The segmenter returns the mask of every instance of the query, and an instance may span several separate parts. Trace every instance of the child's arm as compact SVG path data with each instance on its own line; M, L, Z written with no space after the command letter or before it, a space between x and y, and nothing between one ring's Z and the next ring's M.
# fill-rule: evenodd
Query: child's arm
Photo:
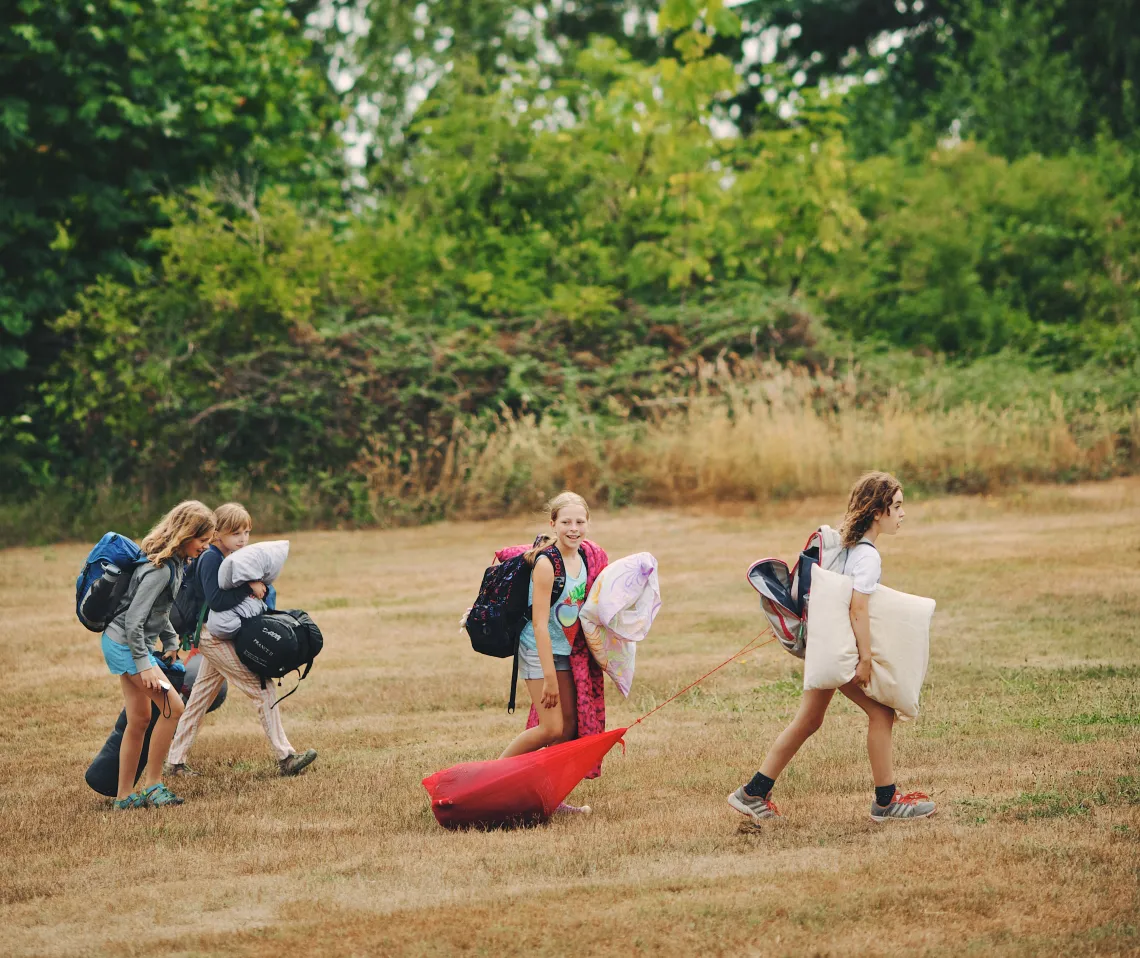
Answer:
M869 595L853 589L849 613L850 620L859 655L859 660L855 673L854 680L859 687L865 688L869 685L871 665L871 641L869 621Z
M248 584L243 584L231 589L222 589L218 582L218 572L222 559L217 553L207 552L199 560L197 564L200 583L206 603L211 611L218 612L230 611L254 593Z
M536 562L532 575L533 586L532 621L538 654L543 672L543 686L541 705L545 708L557 708L559 703L557 677L549 628L551 592L554 584L554 568L548 557L540 556Z
M128 645L138 673L148 687L157 687L154 683L148 680L146 673L153 668L151 664L151 650L148 644L145 629L146 623L155 602L169 581L167 570L150 568L140 579L135 593L128 608L125 613L124 624Z

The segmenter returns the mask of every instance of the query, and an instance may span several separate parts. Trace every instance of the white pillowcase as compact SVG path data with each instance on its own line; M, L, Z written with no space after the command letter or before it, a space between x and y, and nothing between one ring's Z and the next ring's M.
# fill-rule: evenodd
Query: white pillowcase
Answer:
M219 568L219 587L226 589L233 588L241 584L260 580L268 584L274 581L281 574L289 552L289 540L272 540L249 545L232 553L224 559Z
M849 617L853 581L851 577L815 566L812 570L807 615L807 635L804 662L804 690L836 689L853 679L858 661L858 652Z
M936 604L933 599L902 593L881 585L869 598L871 645L871 676L867 694L873 699L896 710L901 719L911 719L917 716L921 689L929 663L929 631ZM808 616L808 635L805 654L804 689L838 688L853 679L858 659L858 651L849 617L852 583L850 578L815 567L812 571Z
M219 587L228 590L244 583L261 580L268 585L281 575L289 550L289 540L271 540L250 545L238 550L225 558L218 569ZM268 609L265 602L250 595L231 610L220 612L210 611L206 621L206 628L213 635L220 637L234 636L240 629L242 620L264 613Z

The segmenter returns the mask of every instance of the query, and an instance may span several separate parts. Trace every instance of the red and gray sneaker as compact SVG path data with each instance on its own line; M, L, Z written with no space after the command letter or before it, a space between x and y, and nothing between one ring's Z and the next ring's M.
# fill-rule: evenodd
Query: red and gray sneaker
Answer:
M728 804L736 811L751 818L757 824L764 820L778 819L782 817L779 812L777 806L767 797L763 798L749 795L743 786L727 797Z
M935 804L926 793L916 791L901 796L898 791L887 806L880 806L873 800L871 807L870 816L872 821L879 822L895 819L918 819L927 818L935 814L936 810Z

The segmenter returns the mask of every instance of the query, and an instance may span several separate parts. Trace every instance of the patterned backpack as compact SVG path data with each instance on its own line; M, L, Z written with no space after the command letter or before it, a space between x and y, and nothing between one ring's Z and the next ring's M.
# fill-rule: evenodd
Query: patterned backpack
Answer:
M809 537L794 566L790 568L782 559L766 558L755 561L748 569L746 578L761 596L761 606L773 629L775 636L787 651L802 660L805 655L812 568L818 564L829 571L842 573L848 550L844 548L838 532L824 524Z
M484 574L477 598L467 613L464 624L475 652L498 658L514 657L508 709L509 714L514 712L518 671L518 652L520 635L531 614L528 597L532 568L523 554L489 566ZM566 583L565 565L558 548L553 546L540 553L550 558L555 575L551 598L552 606L558 599Z

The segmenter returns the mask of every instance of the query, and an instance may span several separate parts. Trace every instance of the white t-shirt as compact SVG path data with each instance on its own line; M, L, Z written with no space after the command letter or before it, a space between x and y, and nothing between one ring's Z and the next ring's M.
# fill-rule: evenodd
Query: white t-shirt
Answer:
M854 579L854 590L864 594L870 594L876 592L881 576L881 558L875 546L865 539L849 549L842 573Z

